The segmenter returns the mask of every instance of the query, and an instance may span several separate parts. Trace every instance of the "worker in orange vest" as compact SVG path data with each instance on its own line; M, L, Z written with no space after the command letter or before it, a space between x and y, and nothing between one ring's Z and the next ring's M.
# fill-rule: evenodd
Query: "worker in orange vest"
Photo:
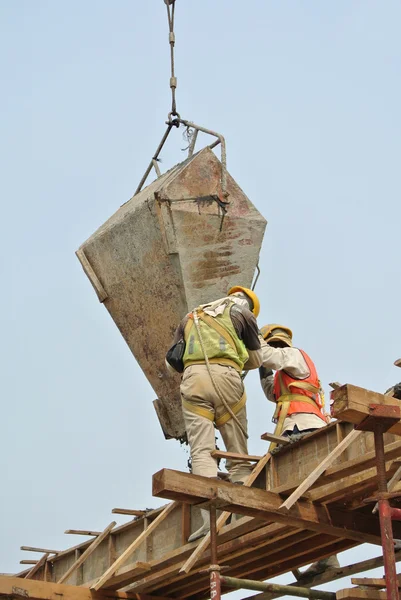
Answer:
M260 369L260 375L262 387L267 398L277 404L273 419L276 424L275 434L291 438L291 441L295 441L310 432L325 426L330 420L330 416L324 414L321 386L314 363L305 351L292 347L292 331L287 327L281 325L273 324L261 328L263 360L263 365ZM272 369L276 371L274 377Z
M262 387L267 398L277 404L273 419L276 424L275 434L289 438L292 442L297 441L305 435L325 426L330 422L330 416L323 413L323 406L324 398L316 368L312 360L305 351L293 347L292 340L292 331L287 327L276 324L263 326L261 332L262 342L263 364L260 368L260 375ZM311 576L340 566L336 554L312 564L304 573ZM283 446L272 444L270 452L276 452Z

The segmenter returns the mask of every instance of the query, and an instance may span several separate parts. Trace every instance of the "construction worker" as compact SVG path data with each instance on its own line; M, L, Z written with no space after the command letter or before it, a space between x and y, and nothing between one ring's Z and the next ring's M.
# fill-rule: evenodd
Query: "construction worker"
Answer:
M217 478L217 461L210 455L215 448L215 427L219 430L227 451L243 454L248 454L247 439L246 396L241 375L242 370L256 369L262 365L262 353L256 319L260 309L259 299L252 290L238 286L229 289L228 296L200 306L185 316L176 330L172 349L184 341L183 366L184 371L180 388L184 420L191 454L193 474ZM227 460L226 464L230 481L234 483L243 483L252 470L249 463L241 460ZM209 511L201 509L203 526L189 537L190 542L209 532ZM177 370L177 366L169 361L169 351L166 357L166 362Z
M292 340L292 331L287 327L277 324L265 325L261 330L263 359L263 364L260 368L260 375L262 387L267 398L277 404L273 419L276 424L275 434L288 438L292 441L297 441L307 434L325 426L330 422L330 416L323 412L322 392L320 383L314 363L305 351L293 347ZM336 555L314 562L303 574L311 576L331 568L336 568L340 566ZM272 452L276 451L281 448L273 445ZM274 376L273 370L277 371Z
M287 327L280 325L274 324L265 326L261 328L263 360L263 364L260 370L260 375L262 387L267 398L277 404L273 419L276 424L275 434L288 437L294 442L308 433L324 426L330 421L330 416L323 414L323 408L320 383L314 363L304 351L292 346L292 331ZM274 377L272 369L276 371Z

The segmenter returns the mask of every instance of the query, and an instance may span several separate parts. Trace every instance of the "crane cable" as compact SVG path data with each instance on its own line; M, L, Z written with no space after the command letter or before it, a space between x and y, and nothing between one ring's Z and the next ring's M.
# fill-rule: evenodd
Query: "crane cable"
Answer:
M175 41L174 25L175 9L175 0L164 0L167 8L167 13L169 28L170 59L171 64L171 68L170 85L172 96L172 102L171 111L168 116L168 119L171 120L171 117L176 117L180 118L180 116L176 109L176 97L177 79L175 76L175 59L174 55Z

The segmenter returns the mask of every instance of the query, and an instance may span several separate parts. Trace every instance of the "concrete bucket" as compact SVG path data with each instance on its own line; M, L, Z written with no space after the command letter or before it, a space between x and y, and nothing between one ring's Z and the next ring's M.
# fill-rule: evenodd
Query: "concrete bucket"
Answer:
M230 175L227 176L228 205L226 215L219 199L221 172L221 163L209 148L205 148L161 176L127 202L78 249L77 255L100 300L105 305L157 395L154 405L166 438L181 438L185 434L179 391L180 375L172 376L166 370L164 360L166 352L170 346L175 329L186 313L200 304L224 296L232 285L251 287L267 222L250 202Z

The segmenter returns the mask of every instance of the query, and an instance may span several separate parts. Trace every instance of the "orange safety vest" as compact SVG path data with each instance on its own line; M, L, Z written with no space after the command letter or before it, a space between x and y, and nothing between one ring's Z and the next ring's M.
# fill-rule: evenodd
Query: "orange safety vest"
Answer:
M283 370L276 372L274 380L274 392L275 398L277 403L285 399L290 400L287 413L288 416L297 413L311 413L315 414L325 421L325 418L322 411L323 406L320 394L320 383L315 365L309 356L302 350L300 350L307 364L310 374L307 378L301 380L295 378L287 373ZM309 399L304 403L301 396L305 396ZM281 410L281 405L278 414L274 417L279 417Z

